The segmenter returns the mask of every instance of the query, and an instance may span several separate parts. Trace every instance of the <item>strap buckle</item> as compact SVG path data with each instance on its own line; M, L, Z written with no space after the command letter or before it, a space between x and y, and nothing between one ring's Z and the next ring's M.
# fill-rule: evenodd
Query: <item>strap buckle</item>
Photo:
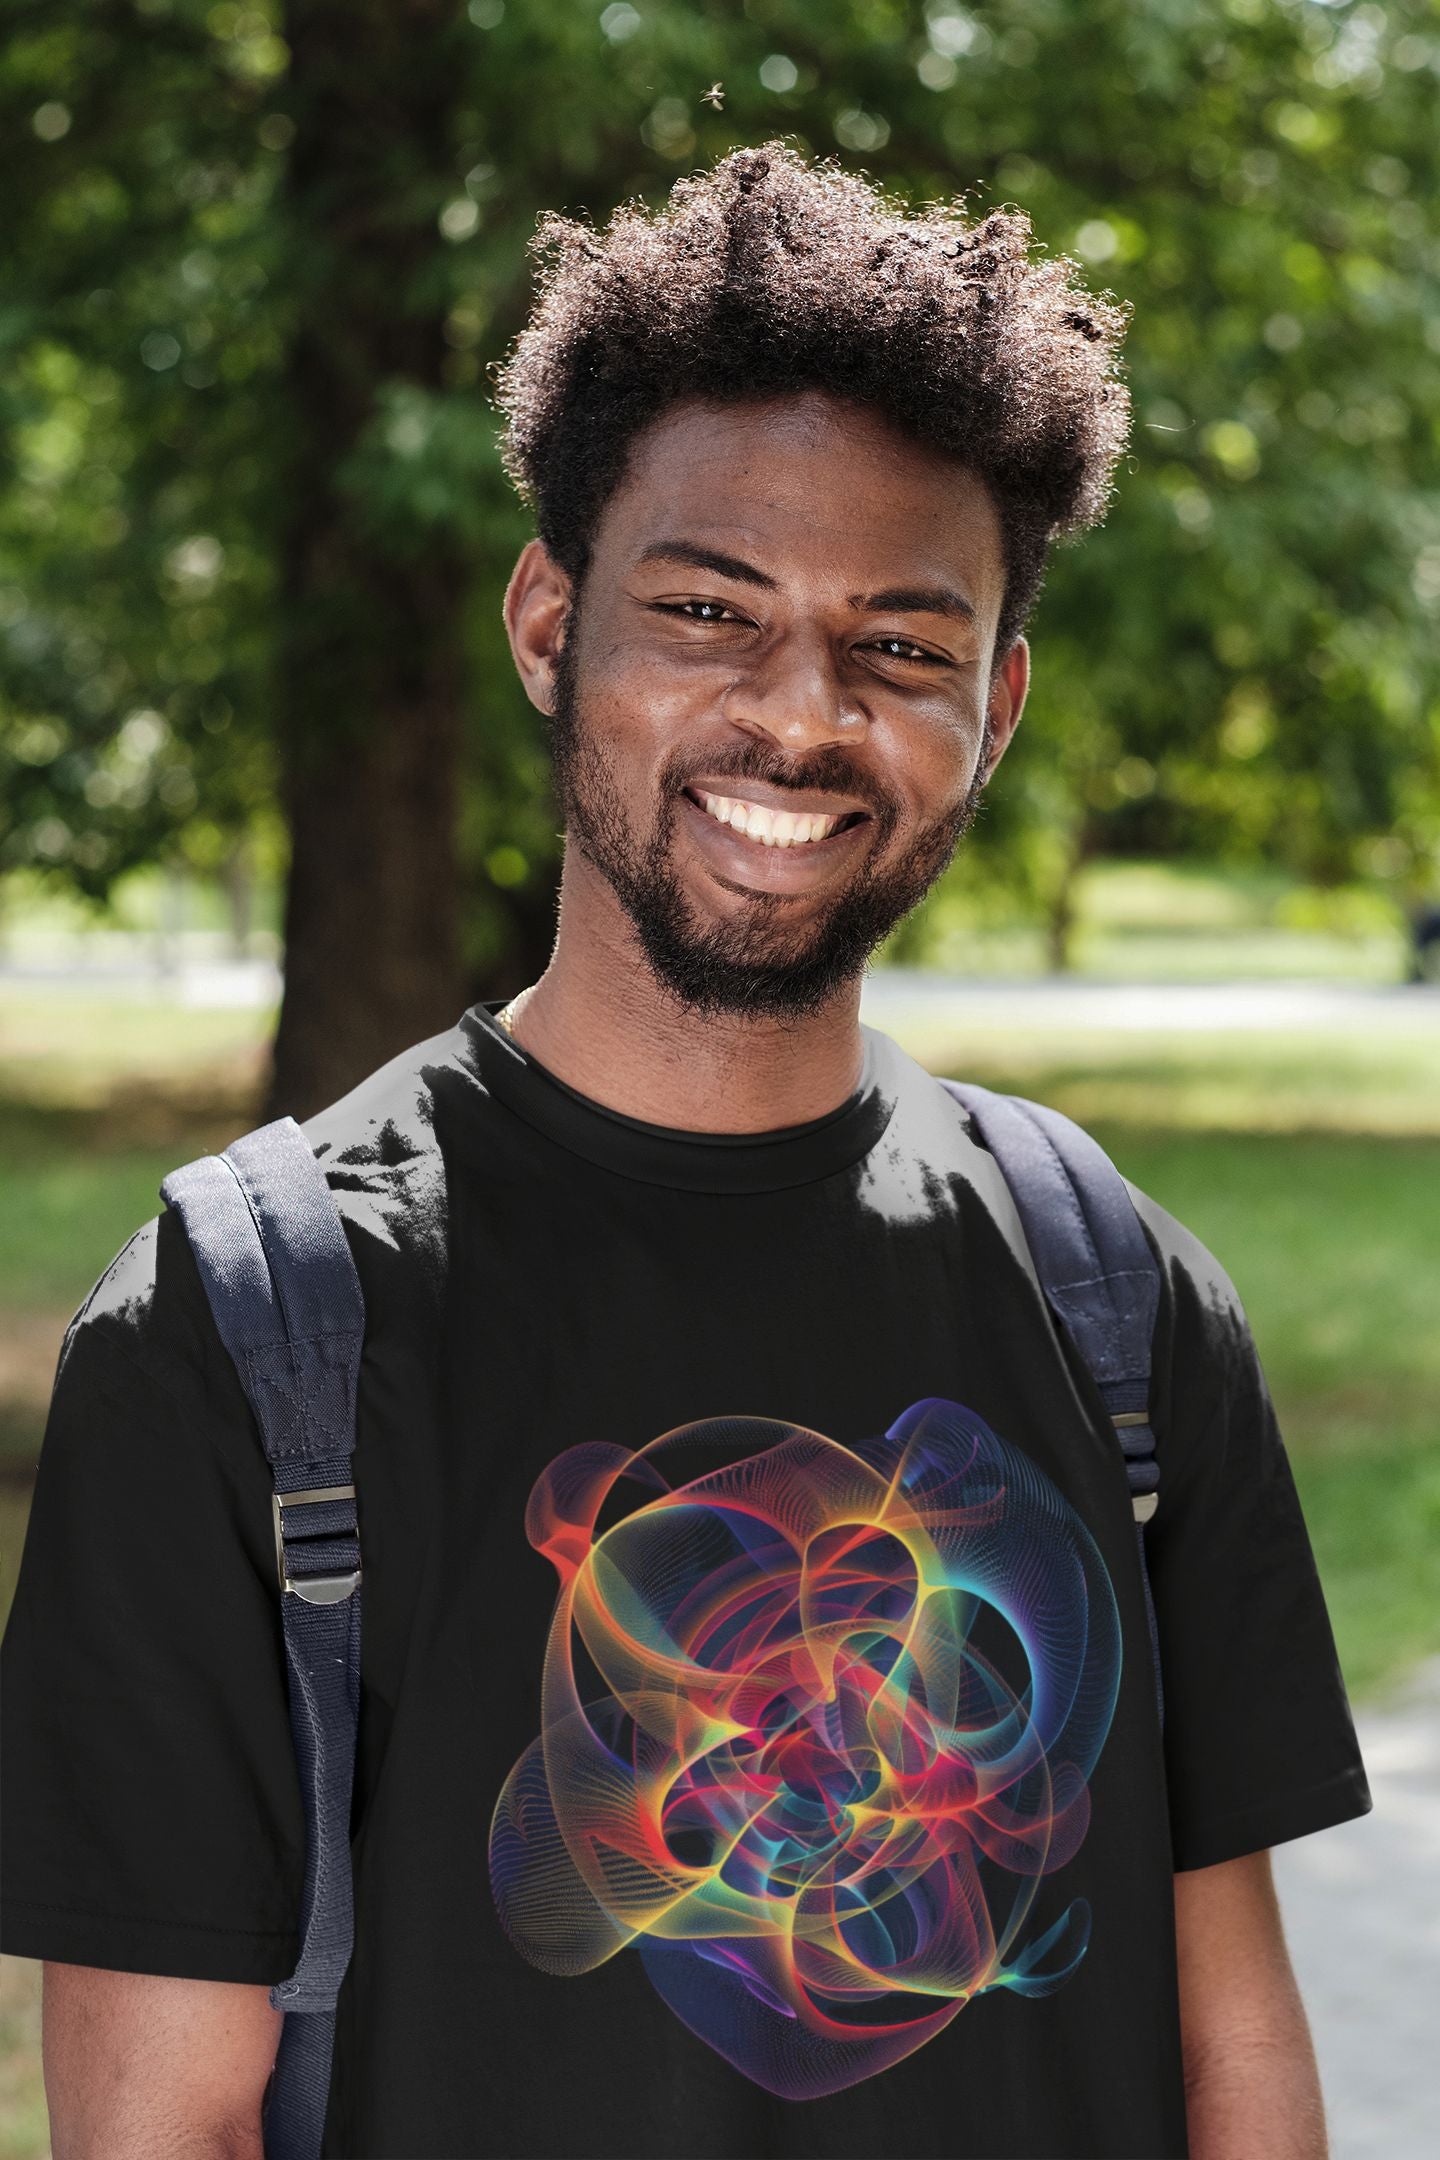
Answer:
M355 1591L361 1581L361 1569L292 1577L287 1570L282 1510L288 1508L355 1497L356 1487L350 1484L271 1494L278 1579L282 1593L293 1593L311 1605L326 1606L342 1602Z
M1132 1512L1137 1523L1143 1524L1151 1519L1158 1506L1158 1491L1132 1493ZM1149 1425L1149 1413L1147 1409L1113 1414L1110 1422L1118 1429Z

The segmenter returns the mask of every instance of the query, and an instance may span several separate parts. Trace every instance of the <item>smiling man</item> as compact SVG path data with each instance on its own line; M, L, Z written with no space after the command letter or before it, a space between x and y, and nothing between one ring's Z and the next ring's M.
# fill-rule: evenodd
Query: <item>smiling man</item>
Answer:
M526 999L527 1037L563 1017L594 1043L590 1018L570 1017L572 992L597 979L572 948L621 935L639 943L652 981L633 1017L681 1041L692 1065L697 1017L716 1096L693 1106L718 1126L733 1121L737 1084L773 1123L774 1058L789 1067L794 1023L804 1020L803 1104L814 1102L816 1041L832 1043L839 1075L858 1061L857 986L868 955L933 885L969 824L1024 704L1028 660L1023 637L993 656L1008 578L998 509L983 481L867 405L811 388L732 403L685 397L649 425L596 534L581 603L561 546L536 541L523 553L507 601L507 620L526 689L553 718L557 784L570 837L555 963ZM590 1060L598 1073L610 1057L595 1044ZM609 1032L619 1017L605 985Z
M1087 296L1015 213L902 212L864 182L774 146L738 153L601 231L552 220L539 304L501 377L509 464L538 518L505 600L515 666L548 727L566 839L557 938L545 973L511 1002L489 997L304 1126L343 1219L367 1309L354 1470L366 1583L352 1846L356 1924L325 2089L323 2153L355 2160L627 2155L636 2160L1322 2159L1321 2092L1269 1878L1269 1847L1365 1812L1371 1803L1303 1517L1242 1302L1219 1260L1143 1190L1129 1190L1162 1274L1150 1409L1163 1483L1148 1541L1167 1716L1159 1723L1127 1475L1097 1385L1049 1314L1006 1182L961 1103L858 1014L865 961L945 870L1022 718L1030 664L1024 634L1051 542L1099 517L1127 428L1116 310ZM176 1215L142 1227L97 1284L66 1337L6 1653L5 1948L46 1961L46 2068L58 2156L254 2154L280 2020L267 1991L295 1969L305 1846L276 1599L269 1468Z

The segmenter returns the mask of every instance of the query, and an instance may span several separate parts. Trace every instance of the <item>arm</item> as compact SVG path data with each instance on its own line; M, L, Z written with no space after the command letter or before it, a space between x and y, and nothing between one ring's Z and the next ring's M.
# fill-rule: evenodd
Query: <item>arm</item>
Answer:
M45 1961L43 1994L43 2065L55 2160L262 2160L260 2108L284 2018L268 2004L268 1987L127 1973Z
M1319 2076L1304 2008L1287 1953L1267 1849L1174 1876L1178 1972L1191 2160L1249 2160L1262 2151L1269 2160L1327 2160L1328 2148Z

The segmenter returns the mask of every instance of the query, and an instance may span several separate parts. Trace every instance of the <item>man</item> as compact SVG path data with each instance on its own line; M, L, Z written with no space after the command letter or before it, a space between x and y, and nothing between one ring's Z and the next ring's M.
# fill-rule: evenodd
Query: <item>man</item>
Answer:
M553 220L541 300L501 379L510 466L538 513L505 602L515 665L550 728L566 844L556 947L539 981L390 1063L306 1127L343 1214L367 1303L355 1465L365 1569L354 1951L341 1996L324 2147L333 2156L1126 2156L1314 2160L1325 2151L1320 2089L1268 1873L1268 1848L1371 1805L1306 1530L1243 1307L1219 1261L1146 1193L1130 1189L1163 1271L1152 1408L1163 1479L1150 1548L1167 1703L1160 1731L1123 1462L1093 1382L1050 1319L1001 1174L956 1100L857 1014L865 959L945 868L1022 716L1029 662L1022 632L1052 539L1099 516L1126 430L1117 311L1084 295L1014 213L901 215L866 184L770 144L680 183L663 212L622 211L602 234ZM59 2157L259 2152L259 2110L280 2024L265 1991L294 1968L304 1846L275 1597L269 1470L174 1217L142 1228L99 1282L66 1338L8 1648L7 1948L47 1960L46 2071Z

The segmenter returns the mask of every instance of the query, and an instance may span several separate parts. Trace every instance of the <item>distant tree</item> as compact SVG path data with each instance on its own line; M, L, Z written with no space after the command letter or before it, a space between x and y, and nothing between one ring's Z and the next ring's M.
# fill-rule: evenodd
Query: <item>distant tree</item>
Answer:
M559 849L541 734L511 678L497 611L524 522L497 469L485 371L520 327L529 293L524 244L543 208L606 212L733 145L779 132L863 166L902 190L1023 204L1041 236L1130 303L1136 442L1106 528L1057 557L1036 622L1033 704L951 878L1040 907L1063 965L1076 869L1096 854L1137 849L1275 860L1313 879L1367 875L1416 896L1440 860L1440 314L1436 305L1440 32L1428 0L1013 1L967 9L946 0L709 0L469 0L12 0L0 85L8 116L0 179L11 214L0 399L3 865L33 863L99 894L122 868L173 850L213 864L278 800L291 841L287 969L273 1105L303 1111L485 990L513 990L544 962Z
M273 762L264 711L274 585L267 389L282 350L268 209L279 138L266 101L287 56L263 19L248 18L246 35L217 36L199 5L173 12L108 0L45 6L11 0L0 62L0 191L7 206L5 295L0 324L0 619L4 634L0 695L0 869L29 863L99 898L121 872L185 843L202 863L218 861L272 797Z

